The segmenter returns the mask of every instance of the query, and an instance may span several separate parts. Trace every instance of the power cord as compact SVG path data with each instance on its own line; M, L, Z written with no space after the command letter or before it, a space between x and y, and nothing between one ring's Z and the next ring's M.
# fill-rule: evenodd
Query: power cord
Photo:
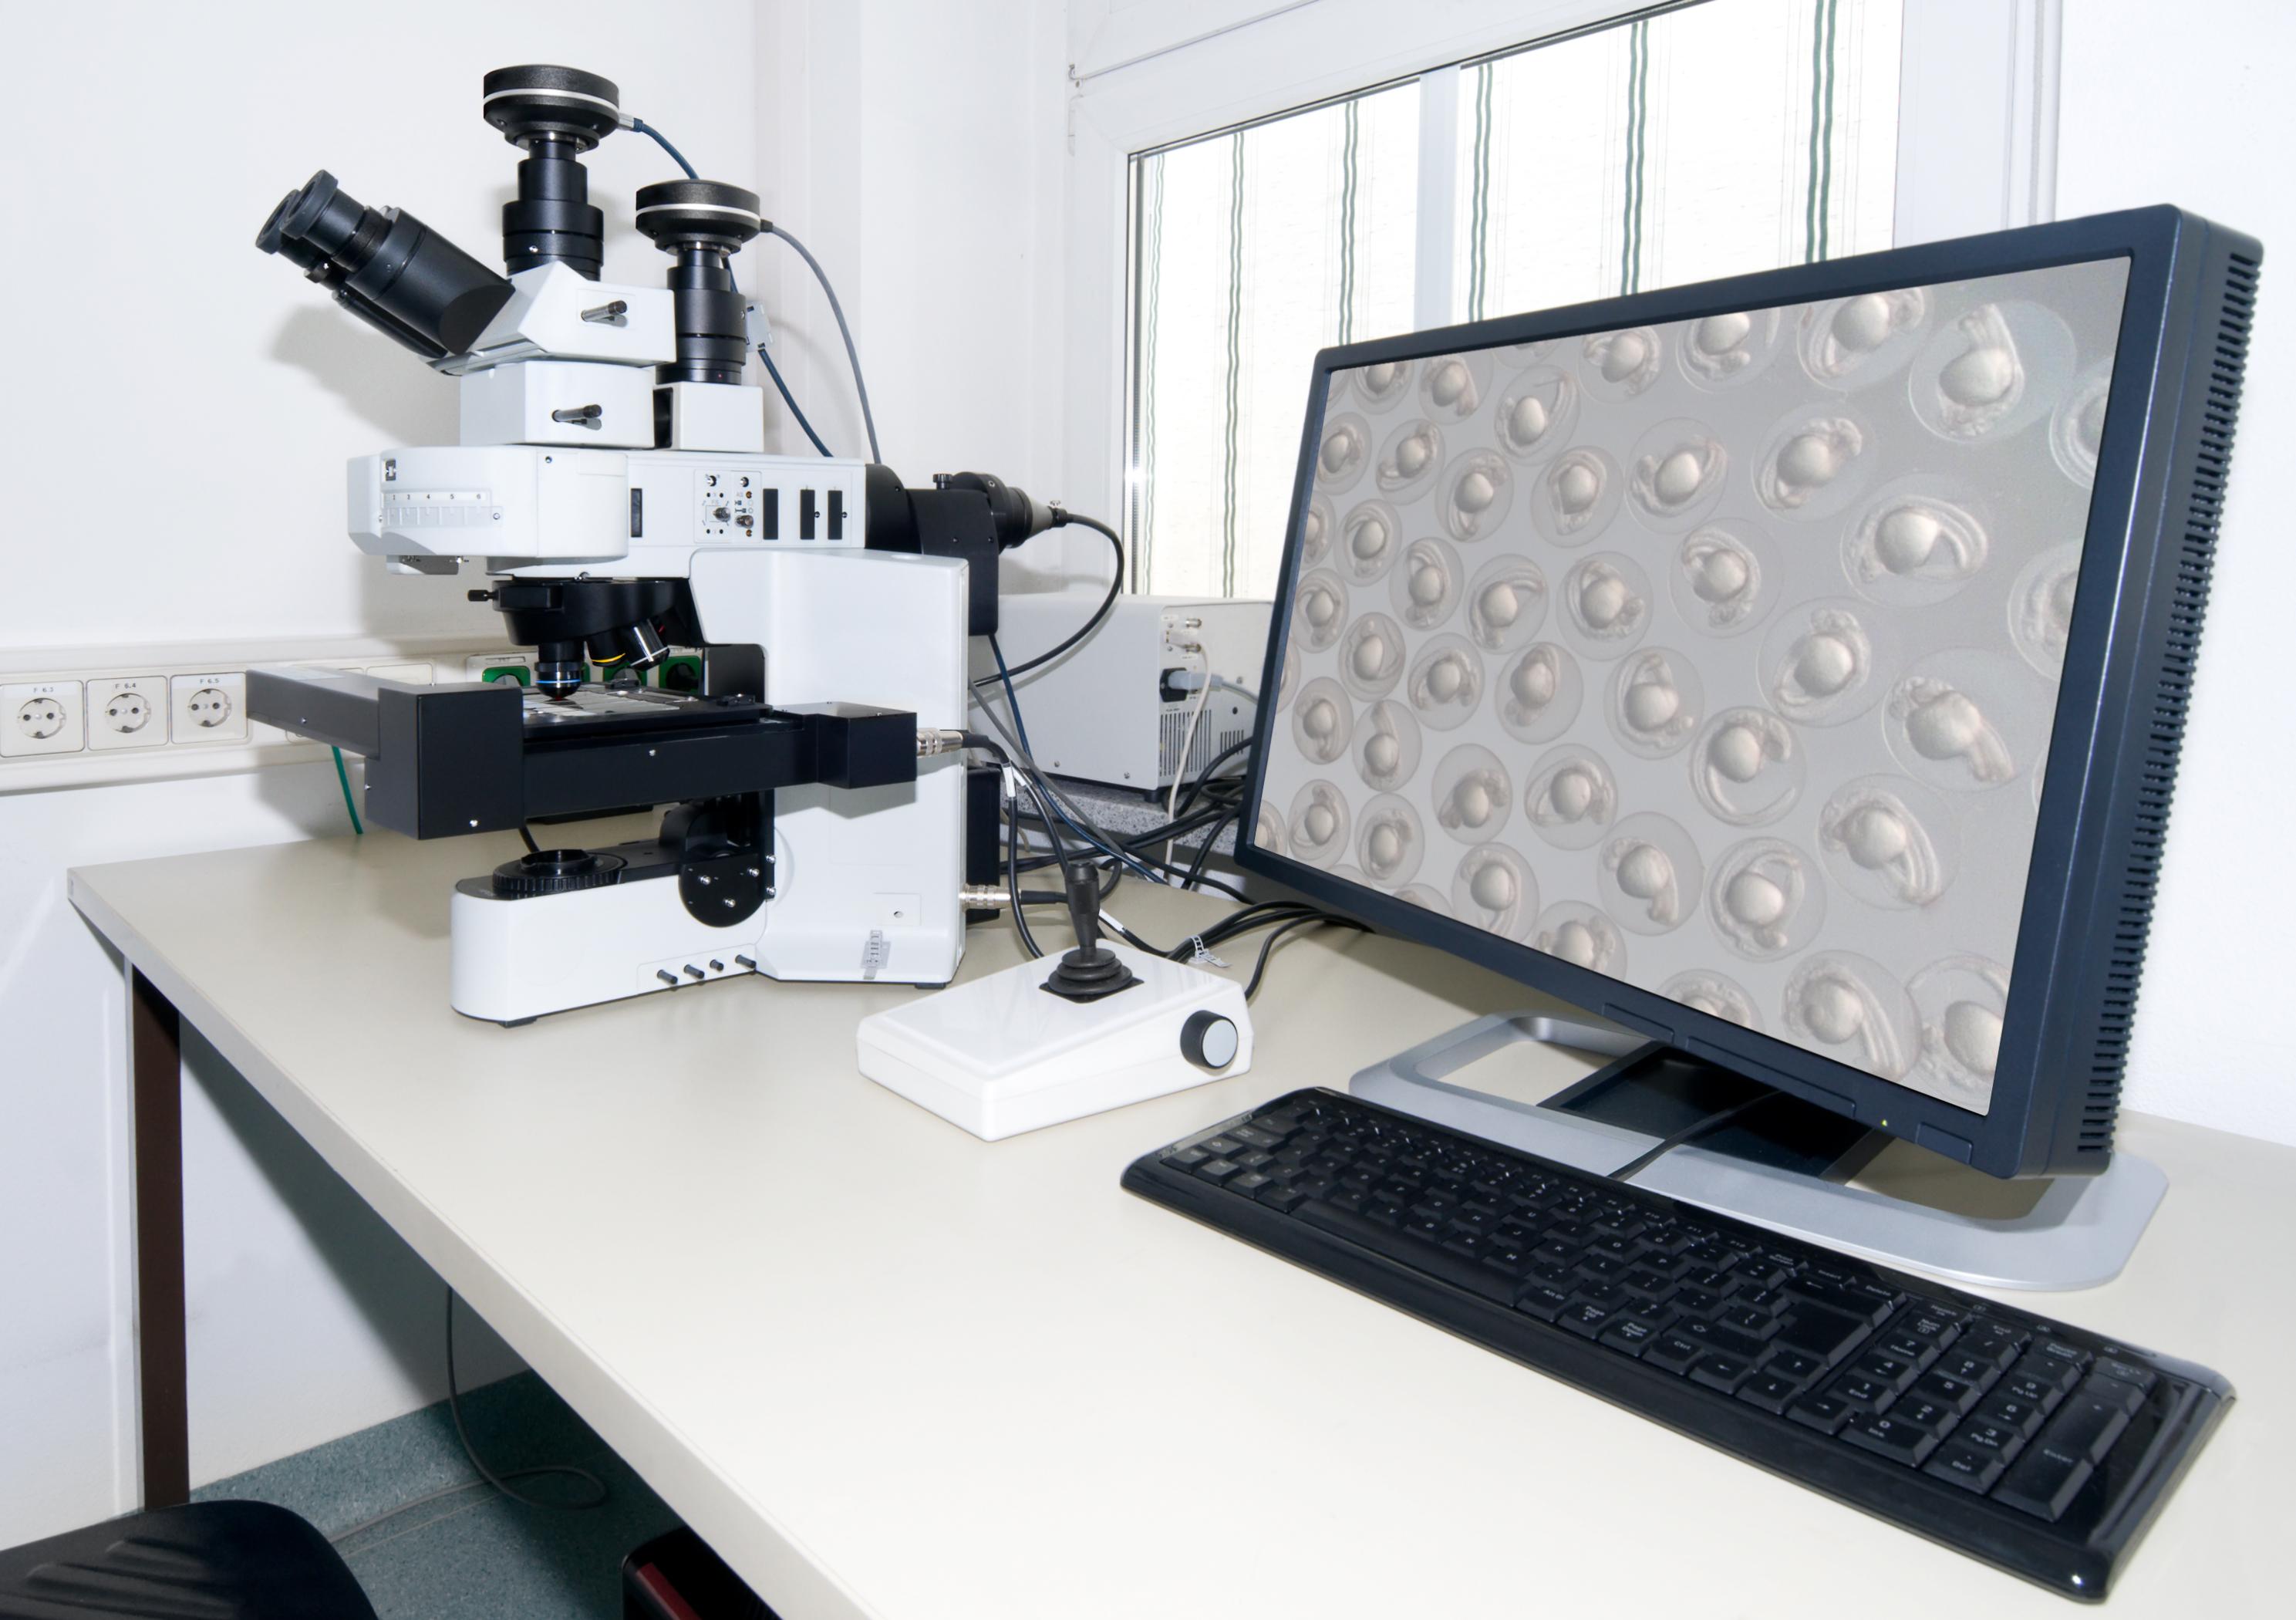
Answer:
M547 1464L496 1473L480 1459L471 1441L460 1410L454 1323L456 1295L450 1287L446 1298L445 1335L448 1408L455 1429L466 1458L480 1477L429 1492L359 1522L329 1537L331 1544L340 1544L377 1525L430 1502L470 1491L490 1486L500 1495L526 1506L563 1511L589 1511L603 1506L611 1493L603 1481L588 1470L569 1464ZM586 1500L559 1502L529 1496L512 1489L505 1481L556 1475L586 1481L594 1493Z

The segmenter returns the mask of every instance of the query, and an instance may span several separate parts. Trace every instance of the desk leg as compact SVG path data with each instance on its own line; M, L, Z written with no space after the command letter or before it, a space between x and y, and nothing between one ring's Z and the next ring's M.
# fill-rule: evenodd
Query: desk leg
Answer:
M177 1009L139 972L133 974L130 1014L130 1062L133 1124L135 1252L144 1507L152 1509L188 1501L187 1383L184 1229L180 1024Z

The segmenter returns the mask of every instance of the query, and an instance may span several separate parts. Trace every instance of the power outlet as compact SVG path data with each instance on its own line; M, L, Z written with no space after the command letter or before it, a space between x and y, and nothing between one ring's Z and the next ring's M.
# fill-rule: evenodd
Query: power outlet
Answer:
M243 743L250 737L245 694L245 676L240 672L176 675L170 679L170 736L175 744Z
M101 678L88 683L88 746L98 751L166 745L168 739L169 682L162 676Z
M80 752L85 741L85 692L80 681L64 681L0 686L0 757L10 758Z

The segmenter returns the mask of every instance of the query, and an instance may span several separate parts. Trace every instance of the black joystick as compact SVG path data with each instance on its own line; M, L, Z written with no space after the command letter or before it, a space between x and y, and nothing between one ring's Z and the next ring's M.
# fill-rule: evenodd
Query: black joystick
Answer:
M1076 1002L1091 1002L1119 992L1141 983L1120 958L1100 942L1097 877L1088 868L1071 874L1067 882L1067 894L1077 945L1062 956L1042 987L1048 992Z

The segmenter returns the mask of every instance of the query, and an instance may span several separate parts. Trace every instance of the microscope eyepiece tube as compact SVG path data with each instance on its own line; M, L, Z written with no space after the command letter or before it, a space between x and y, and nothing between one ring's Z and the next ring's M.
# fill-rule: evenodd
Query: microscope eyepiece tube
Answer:
M368 208L342 190L333 176L323 169L275 207L257 237L258 249L283 256L331 291L346 308L429 360L465 353L512 293L511 284L412 215L398 210Z

